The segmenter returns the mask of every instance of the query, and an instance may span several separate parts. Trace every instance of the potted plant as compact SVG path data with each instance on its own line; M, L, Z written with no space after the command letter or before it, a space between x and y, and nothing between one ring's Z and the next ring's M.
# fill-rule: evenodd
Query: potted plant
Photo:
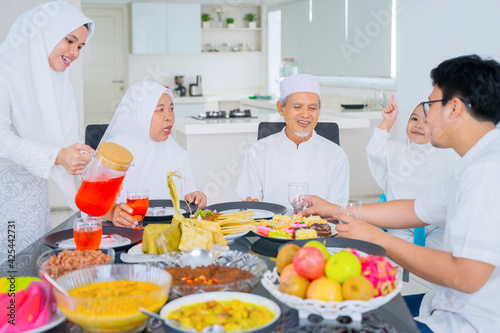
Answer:
M234 28L234 18L228 18L226 19L227 27L230 28Z
M220 7L216 7L215 10L216 15L217 13L218 20L218 24L219 28L222 28L222 24L223 24L222 19L222 15L225 11L224 8Z
M210 22L213 19L210 14L206 13L203 13L201 17L202 21L202 27L205 28L209 28L210 26Z
M249 13L245 15L244 19L248 21L249 25L249 28L253 28L252 29L256 28L256 14L252 13Z

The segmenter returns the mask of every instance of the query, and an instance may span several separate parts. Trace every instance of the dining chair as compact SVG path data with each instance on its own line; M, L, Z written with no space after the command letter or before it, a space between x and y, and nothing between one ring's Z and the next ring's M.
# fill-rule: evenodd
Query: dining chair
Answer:
M315 128L316 133L322 136L331 141L339 145L339 128L337 123L331 122L318 122ZM284 122L260 122L258 129L258 140L281 131L285 127L286 123Z
M108 124L91 124L86 127L85 134L85 144L89 145L91 147L95 150L99 144L108 126Z

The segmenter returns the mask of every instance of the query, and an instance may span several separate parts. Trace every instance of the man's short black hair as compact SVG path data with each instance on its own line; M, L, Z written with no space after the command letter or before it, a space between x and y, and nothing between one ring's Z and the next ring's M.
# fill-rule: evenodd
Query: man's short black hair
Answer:
M433 85L437 85L443 92L443 99L450 99L456 97L460 97L470 102L472 108L467 108L471 115L476 119L482 121L490 121L496 124L500 121L500 64L496 61L492 59L482 59L477 55L467 55L444 61L431 71L431 78L433 81Z

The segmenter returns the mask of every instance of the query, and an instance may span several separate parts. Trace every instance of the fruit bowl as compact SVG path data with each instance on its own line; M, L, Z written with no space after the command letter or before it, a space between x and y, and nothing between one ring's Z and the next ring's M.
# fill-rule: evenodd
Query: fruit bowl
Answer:
M267 271L264 275L261 281L263 286L277 299L288 306L299 310L299 317L306 318L311 314L319 315L326 319L335 319L339 316L349 316L354 321L360 321L363 313L376 309L390 301L401 291L402 284L399 278L397 281L396 288L390 293L384 296L375 297L368 301L350 300L339 302L334 301L330 302L321 301L321 300L306 299L280 292L279 287L279 277L276 267L271 271Z
M158 268L144 265L116 264L114 265L106 265L94 266L70 272L60 277L56 281L71 294L74 294L76 288L87 287L86 291L81 293L77 296L67 296L54 289L58 306L66 317L71 321L81 326L84 332L141 332L147 324L148 317L139 310L139 306L153 312L158 312L167 300L170 287L172 281L170 273ZM138 289L143 286L142 281L159 287L152 289ZM104 287L99 287L100 283L109 283Z

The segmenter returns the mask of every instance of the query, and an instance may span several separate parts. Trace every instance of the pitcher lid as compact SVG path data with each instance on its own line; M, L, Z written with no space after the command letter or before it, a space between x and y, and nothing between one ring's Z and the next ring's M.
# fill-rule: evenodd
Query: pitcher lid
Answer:
M96 158L101 161L102 164L111 169L119 171L124 171L128 169L133 160L133 156L127 149L120 145L110 142L101 142L98 147L96 154Z

